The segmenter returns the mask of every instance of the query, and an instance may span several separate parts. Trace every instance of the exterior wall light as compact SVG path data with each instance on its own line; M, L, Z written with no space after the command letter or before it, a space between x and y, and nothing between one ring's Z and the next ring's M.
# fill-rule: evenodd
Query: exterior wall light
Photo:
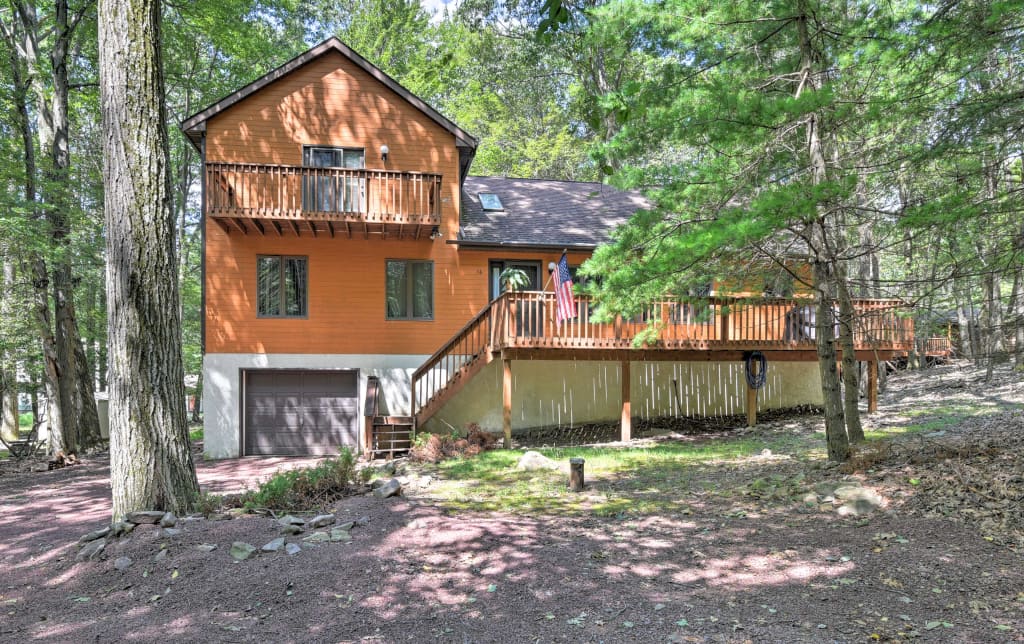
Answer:
M389 151L389 147L386 145L381 145L380 149L381 159L383 162L387 162Z
M430 234L430 239L435 240L440 238L444 236L443 235L438 226L434 226Z

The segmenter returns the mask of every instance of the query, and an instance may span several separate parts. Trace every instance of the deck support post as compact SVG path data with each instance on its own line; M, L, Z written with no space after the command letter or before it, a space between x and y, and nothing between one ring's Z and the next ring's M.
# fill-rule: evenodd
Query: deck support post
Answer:
M868 400L868 413L876 413L878 409L878 361L868 361L868 390L867 394Z
M503 401L502 405L503 419L503 436L504 434L503 447L506 449L511 449L512 411L512 361L509 359L502 359L503 375Z
M631 441L631 422L630 361L624 360L620 362L621 390L621 400L622 404L621 419L621 441L626 442Z

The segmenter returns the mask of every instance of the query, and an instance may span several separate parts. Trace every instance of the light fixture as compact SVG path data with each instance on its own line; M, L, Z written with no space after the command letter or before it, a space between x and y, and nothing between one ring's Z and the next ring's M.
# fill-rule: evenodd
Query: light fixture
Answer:
M383 162L387 162L389 151L389 147L386 145L381 145L380 149L381 159Z
M440 238L444 235L440 232L439 226L434 226L430 234L430 239L435 240Z
M548 267L548 271L552 273L556 270L556 266L557 267L555 262L549 262Z

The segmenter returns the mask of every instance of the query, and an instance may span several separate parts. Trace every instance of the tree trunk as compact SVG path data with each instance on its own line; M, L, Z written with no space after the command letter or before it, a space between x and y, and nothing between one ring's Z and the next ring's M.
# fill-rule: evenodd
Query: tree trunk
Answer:
M844 267L838 264L836 272L836 282L839 307L839 319L840 341L842 349L842 374L844 394L844 411L846 431L850 442L856 444L864 442L865 438L859 414L860 389L859 384L859 369L855 354L854 333L856 313L850 295Z
M0 358L0 435L6 441L18 439L19 424L17 374L17 365L13 350L6 348L7 342ZM15 271L14 262L10 255L9 248L4 248L3 273L3 290L0 294L0 319L9 320L14 318Z
M35 98L35 131L46 162L37 168L27 113L21 114L26 161L27 202L34 205L33 219L49 223L50 253L32 258L35 317L42 343L47 379L48 426L55 443L65 451L76 451L80 443L100 434L98 424L91 424L96 415L93 386L83 389L77 364L80 339L73 303L73 280L69 244L70 227L69 172L71 161L69 141L70 123L68 104L69 81L68 60L74 31L78 23L70 20L67 0L57 0L53 5L52 24L39 24L35 4L13 0L11 28L4 32L13 42L11 57L20 111L25 105L29 88ZM48 54L50 77L44 80L40 43L48 43L51 48ZM35 174L40 168L46 181L37 188L43 199L37 200ZM47 288L53 286L54 316L50 316ZM53 269L52 276L41 275L48 267ZM49 326L55 320L56 328Z
M825 414L826 438L829 460L836 462L845 461L849 456L849 441L844 424L842 400L836 364L836 354L834 339L831 284L835 253L829 250L827 214L819 214L816 219L808 223L808 240L813 254L812 265L817 309L816 320L816 343ZM815 50L807 27L812 13L802 1L798 8L800 14L796 20L799 33L801 57L800 88L816 89L818 85L816 66L824 65L822 52ZM821 185L827 178L827 167L823 139L821 114L816 112L806 117L806 132L808 163L811 170L813 185ZM801 90L795 92L798 98Z
M160 46L160 3L155 0L101 0L99 6L100 84L104 137L104 170L107 258L108 337L110 368L111 473L114 519L134 510L155 509L184 513L193 506L199 491L192 458L185 415L185 399L181 346L176 245Z
M52 329L49 299L48 272L45 261L37 257L33 264L33 315L41 343L46 404L46 420L49 454L54 455L62 451L68 454L69 448L65 441L60 389L61 377L58 364L56 341Z
M195 393L193 397L193 403L191 413L191 420L193 423L197 423L201 422L202 395L203 387L203 370L200 369L195 389Z
M834 340L834 326L830 278L828 267L818 260L813 265L815 281L815 289L817 310L816 315L816 344L824 405L828 459L835 462L844 462L849 456L849 440L845 426L840 383L836 363L837 357Z

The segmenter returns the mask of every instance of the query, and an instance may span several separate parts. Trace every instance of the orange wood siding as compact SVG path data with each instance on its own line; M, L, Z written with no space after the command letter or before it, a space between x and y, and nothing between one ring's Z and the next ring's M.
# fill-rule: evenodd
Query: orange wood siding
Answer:
M432 354L488 303L488 262L492 259L538 260L545 265L558 259L559 253L462 250L440 240L404 241L321 236L313 238L304 230L300 238L291 233L243 236L235 231L228 235L214 223L207 222L207 298L207 351L211 353L273 353ZM308 257L308 318L256 318L256 255L300 255ZM425 259L434 261L434 319L430 321L389 321L385 319L385 263L387 259ZM586 258L586 254L571 253L569 259L574 265Z

